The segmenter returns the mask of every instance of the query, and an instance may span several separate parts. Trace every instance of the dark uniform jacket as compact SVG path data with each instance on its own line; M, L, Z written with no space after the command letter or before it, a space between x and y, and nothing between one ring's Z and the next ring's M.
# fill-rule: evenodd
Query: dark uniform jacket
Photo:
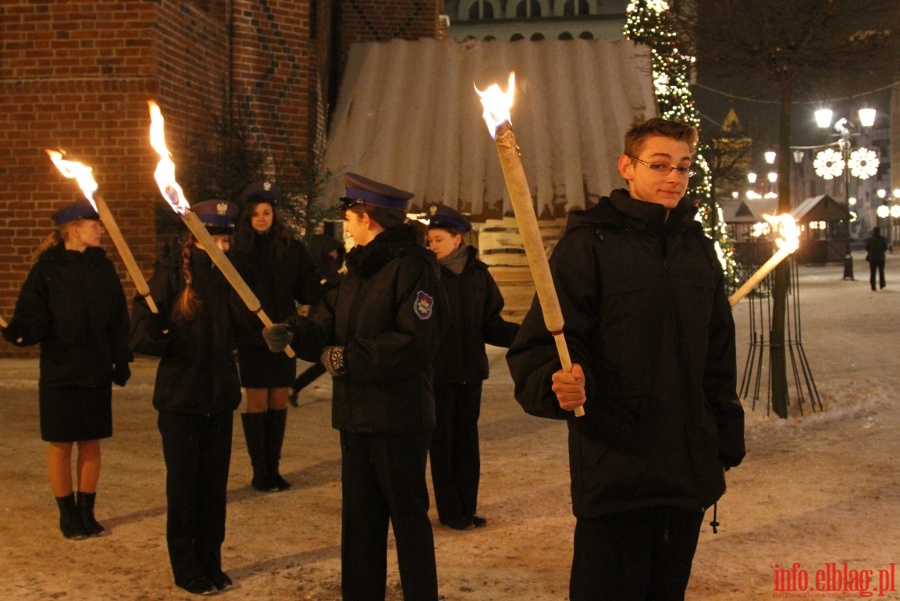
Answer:
M538 306L534 303L507 355L516 390L516 398L529 414L568 420L571 481L574 515L588 518L637 508L664 505L701 510L713 504L725 490L723 470L739 464L744 455L743 410L736 394L736 369L734 327L730 306L724 292L722 271L710 242L703 234L692 206L683 203L668 215L664 206L631 199L627 190L616 190L591 210L571 212L566 233L552 254L551 267L565 322L565 334L572 361L584 367L587 393L584 418L562 410L551 390L551 374L561 368L555 346L547 332Z
M111 384L113 364L130 362L133 358L127 343L129 320L125 296L117 273L102 247L89 247L82 252L67 250L61 242L42 253L30 271L22 287L13 317L3 333L10 342L19 346L41 343L39 384L42 388L77 386L92 387Z
M867 253L866 257L866 261L873 262L884 262L886 259L887 241L882 236L873 234L871 237L866 240L866 249Z
M336 290L329 292L312 320L298 315L287 320L294 335L291 344L300 358L317 362L324 346L344 346L344 363L347 374L333 378L333 427L344 432L416 433L432 431L435 421L432 363L446 328L447 308L440 285L438 264L432 252L419 246L412 226L402 225L384 231L367 245L354 248L347 256L348 272Z
M467 246L468 258L463 270L458 276L446 267L441 267L441 282L449 303L450 327L435 361L435 383L465 383L478 382L488 378L489 372L485 343L508 348L518 331L518 324L506 321L501 317L504 301L497 285L484 263L477 258L477 248Z
M259 300L264 311L274 323L280 323L297 312L297 303L304 305L314 305L320 301L323 289L319 282L319 276L313 260L302 243L293 240L281 257L276 256L272 231L261 234L254 232L251 239L253 243L251 251L233 253L234 263ZM239 346L265 346L258 320L250 329L240 332Z
M238 327L247 328L255 317L245 306L205 251L194 247L191 259L192 286L201 303L192 320L173 314L173 308L185 286L179 264L162 265L149 281L151 295L159 310L159 315L152 314L141 295L135 296L130 343L136 353L161 357L157 372L153 398L154 407L160 411L205 415L234 410L239 406L241 399L240 381L235 358L235 332Z

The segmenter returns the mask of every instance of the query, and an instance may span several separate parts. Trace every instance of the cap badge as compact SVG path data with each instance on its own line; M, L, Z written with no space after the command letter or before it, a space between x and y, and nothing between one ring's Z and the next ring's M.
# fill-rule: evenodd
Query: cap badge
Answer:
M228 211L228 204L225 202L221 202L216 205L216 211L218 215L227 215Z
M266 191L270 191L272 186L271 182L267 181L263 183L263 189Z

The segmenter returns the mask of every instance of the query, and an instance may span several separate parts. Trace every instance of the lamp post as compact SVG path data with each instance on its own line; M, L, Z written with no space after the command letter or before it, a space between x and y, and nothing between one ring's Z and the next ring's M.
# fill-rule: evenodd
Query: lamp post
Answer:
M852 137L861 134L853 131L858 128L846 118L841 117L833 126L838 137L839 154L829 148L817 154L814 164L817 174L826 179L830 179L843 174L844 202L847 212L847 218L841 233L844 244L844 280L854 280L853 265L850 242L851 199L849 189L851 174L860 179L865 179L876 174L879 162L875 152L864 147L852 150ZM858 111L859 125L863 128L869 128L875 123L876 109L864 108ZM818 127L825 129L831 128L833 113L830 109L820 109L814 112Z

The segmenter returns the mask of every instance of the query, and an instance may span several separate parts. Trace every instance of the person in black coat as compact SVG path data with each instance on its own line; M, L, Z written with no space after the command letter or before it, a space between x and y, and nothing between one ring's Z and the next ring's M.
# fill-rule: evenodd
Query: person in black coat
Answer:
M303 244L293 238L281 221L276 208L281 200L281 190L270 181L252 184L242 193L243 211L236 233L236 265L260 301L263 310L276 324L297 313L297 304L312 305L319 302L323 290L313 261ZM248 453L253 471L251 486L260 491L282 491L290 488L290 483L280 475L280 461L286 425L288 393L296 374L296 359L283 353L273 354L267 348L258 327L242 334L238 342L238 353L241 382L246 391L246 405L241 417Z
M290 340L301 359L321 361L333 378L332 424L340 433L342 461L342 592L344 601L379 601L385 598L388 526L393 527L404 599L420 601L437 601L438 593L433 534L428 514L429 498L425 476L428 448L436 417L432 387L433 361L447 326L447 306L440 287L439 267L433 254L419 243L415 230L406 223L405 209L412 194L348 172L344 178L348 196L344 199L346 229L357 244L347 255L348 271L336 290L330 291L313 319L298 315L263 331L272 352L280 352Z
M317 270L320 285L327 291L337 287L343 275L342 271L346 252L343 241L337 240L334 236L323 233L316 233L307 240L307 247ZM298 406L298 397L301 390L327 372L320 362L315 362L296 377L291 387L288 400L294 407ZM318 305L311 307L308 315L312 317L317 309Z
M102 230L98 215L88 200L79 200L57 211L51 218L57 229L49 235L35 253L37 260L22 286L11 321L2 331L5 339L17 346L40 345L39 403L41 438L49 444L47 463L50 484L60 512L60 528L65 538L76 539L103 535L108 532L94 518L94 505L101 464L101 439L112 436L111 384L124 386L130 376L129 364L133 358L127 344L129 321L124 292L114 266L100 246ZM77 498L74 491L71 460L73 445L77 447Z
M564 333L573 364L571 372L563 372L554 341L545 324L539 304L534 301L507 356L518 402L531 414L568 421L573 512L576 518L569 598L573 601L674 601L684 599L704 513L725 492L725 471L739 464L745 455L743 409L737 395L734 322L724 287L724 274L711 241L704 235L693 204L682 200L688 184L697 132L692 126L656 118L630 128L617 166L629 189L615 190L591 209L570 212L566 232L551 254L550 265L565 324ZM583 405L585 416L575 417L571 411Z
M443 205L435 205L431 208L428 227L429 246L441 265L441 283L450 305L451 325L436 358L434 388L436 408L436 425L430 448L431 469L434 494L440 522L453 529L464 530L487 525L486 519L476 514L480 469L478 430L483 381L489 374L485 343L507 348L512 342L519 328L518 324L506 321L500 316L505 302L486 264L477 259L477 249L465 244L462 236L472 229L470 221L456 210Z
M880 227L877 226L872 229L872 234L866 241L866 259L870 266L870 285L872 291L876 291L876 271L878 276L880 290L886 287L885 273L886 253L888 246L886 240L881 236Z
M175 585L195 594L209 594L233 586L230 577L222 570L221 549L225 537L227 485L231 454L233 413L241 401L240 381L235 358L236 332L249 326L254 318L207 253L191 234L187 234L179 256L171 261L163 261L149 281L151 295L160 310L158 314L151 313L143 296L135 296L130 343L136 353L160 357L153 394L166 469L167 524L166 539ZM207 200L192 207L222 251L227 251L231 243L237 206L224 200Z

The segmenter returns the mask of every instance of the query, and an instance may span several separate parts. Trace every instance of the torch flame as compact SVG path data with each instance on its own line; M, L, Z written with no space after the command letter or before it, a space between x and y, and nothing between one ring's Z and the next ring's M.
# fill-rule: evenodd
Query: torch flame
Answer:
M158 105L152 101L148 102L151 116L150 137L150 144L159 155L160 159L154 175L162 195L177 214L184 215L190 207L184 196L182 188L177 182L175 176L175 165L167 148L165 138L164 119Z
M98 189L98 185L91 174L93 169L79 162L64 159L64 152L60 150L56 150L44 149L51 160L65 178L75 179L86 198L89 201L96 211L97 207L94 201L93 196Z
M492 84L486 91L482 92L476 86L475 90L478 94L484 107L483 117L489 130L490 135L495 139L497 128L505 122L511 123L510 110L514 100L515 84L515 73L511 72L509 76L507 92L502 92L497 84Z
M762 215L770 224L772 228L778 231L780 237L775 240L776 244L779 249L786 249L791 253L797 250L799 246L800 231L794 218L789 215L785 214L776 216Z

